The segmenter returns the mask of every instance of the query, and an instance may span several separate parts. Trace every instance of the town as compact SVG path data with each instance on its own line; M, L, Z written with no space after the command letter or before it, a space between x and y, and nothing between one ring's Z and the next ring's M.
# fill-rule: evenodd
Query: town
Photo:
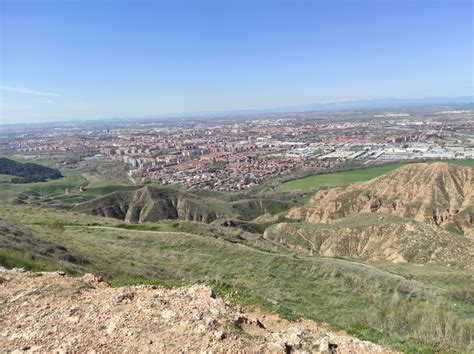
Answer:
M132 124L125 122L115 123L104 121L99 124L66 125L53 128L24 129L16 127L7 131L8 137L0 142L1 153L36 157L57 152L80 152L89 159L118 161L128 166L128 179L135 184L153 181L163 184L177 184L192 189L206 189L222 191L242 190L275 178L286 178L296 173L315 173L333 170L344 164L354 166L412 160L474 159L473 110L456 110L452 109L408 112L371 112L362 114L356 112L324 113L316 112L259 116L181 120L177 122L151 120Z

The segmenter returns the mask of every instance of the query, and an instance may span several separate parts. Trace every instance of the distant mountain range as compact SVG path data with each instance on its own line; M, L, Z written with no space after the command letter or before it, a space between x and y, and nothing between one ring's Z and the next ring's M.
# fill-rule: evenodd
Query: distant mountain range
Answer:
M371 109L394 108L410 107L436 105L467 104L472 104L474 101L474 96L466 96L464 97L442 97L420 98L411 99L393 98L370 99L360 100L342 100L316 103L307 105L283 107L275 110L279 111L319 111L348 110Z
M193 114L183 114L180 116L191 116L196 114L200 116L208 115L216 116L224 114L240 115L251 114L280 113L300 112L321 111L358 110L370 110L383 109L406 108L428 106L457 105L474 104L474 96L465 96L463 97L440 97L418 98L409 99L403 98L358 99L350 99L327 101L303 105L286 106L267 109L259 109L237 110L222 112L205 112Z

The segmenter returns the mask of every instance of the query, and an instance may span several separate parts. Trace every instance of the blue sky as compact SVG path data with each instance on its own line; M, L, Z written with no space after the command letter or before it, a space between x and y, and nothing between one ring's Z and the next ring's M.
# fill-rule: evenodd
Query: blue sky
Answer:
M269 108L337 100L394 97L404 98L473 95L473 81L472 2L456 0L434 1L366 1L289 1L111 1L50 1L0 0L0 122L4 123L123 117L157 116L176 113L241 109Z

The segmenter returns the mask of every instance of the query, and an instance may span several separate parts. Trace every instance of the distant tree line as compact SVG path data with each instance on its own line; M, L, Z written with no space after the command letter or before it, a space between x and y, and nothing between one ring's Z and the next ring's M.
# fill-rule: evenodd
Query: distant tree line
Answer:
M42 182L46 181L50 179L58 179L63 177L60 171L49 167L44 166L34 163L21 163L11 160L7 158L0 158L0 174L3 174L15 176L10 183L23 183Z

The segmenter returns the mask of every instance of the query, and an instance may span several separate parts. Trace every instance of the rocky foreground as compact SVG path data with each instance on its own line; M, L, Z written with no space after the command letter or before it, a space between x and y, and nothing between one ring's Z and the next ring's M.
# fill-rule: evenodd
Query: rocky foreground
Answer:
M0 267L0 352L22 351L45 352L57 351L64 352L124 352L227 351L319 352L358 353L370 353L391 352L378 345L353 338L342 332L335 333L310 321L300 321L291 323L276 316L248 312L217 297L209 287L201 285L188 286L171 290L152 286L137 286L114 288L101 279L90 274L79 278L69 277L60 272L31 273L20 269L8 270Z

